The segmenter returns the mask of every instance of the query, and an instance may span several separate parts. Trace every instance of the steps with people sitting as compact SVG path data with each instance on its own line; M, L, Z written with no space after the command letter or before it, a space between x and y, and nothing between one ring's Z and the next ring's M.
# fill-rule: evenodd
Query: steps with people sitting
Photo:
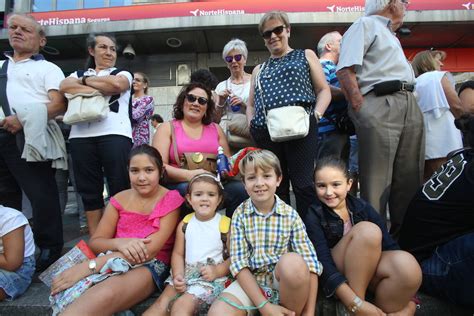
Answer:
M11 301L0 302L0 315L19 316L43 316L51 315L51 311L48 300L49 290L44 284L35 282L30 287L26 293L15 301ZM422 304L421 309L416 312L416 316L472 316L474 311L468 311L427 295L421 294L420 297ZM317 316L332 316L336 315L335 301L321 297L318 298ZM136 315L141 315L155 300L158 295L154 296L144 301L132 308L132 312Z

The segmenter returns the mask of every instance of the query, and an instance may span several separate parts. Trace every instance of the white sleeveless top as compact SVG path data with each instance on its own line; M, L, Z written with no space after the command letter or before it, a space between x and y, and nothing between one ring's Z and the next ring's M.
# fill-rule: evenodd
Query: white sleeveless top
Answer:
M222 251L223 253L223 246L221 238L221 234L219 230L219 226L221 218L221 214L217 213L211 220L205 221L199 221L194 215L187 225L185 236L185 260L186 264L194 264L199 262L206 263L208 258L212 259L217 263L221 263L223 260Z
M448 73L443 71L430 71L419 76L416 80L416 84L415 93L419 107L423 113L425 130L425 160L441 158L446 157L450 152L463 147L461 132L455 126L454 121L454 117L450 111L450 107L443 88L441 81L445 75L450 80L454 87L453 77Z

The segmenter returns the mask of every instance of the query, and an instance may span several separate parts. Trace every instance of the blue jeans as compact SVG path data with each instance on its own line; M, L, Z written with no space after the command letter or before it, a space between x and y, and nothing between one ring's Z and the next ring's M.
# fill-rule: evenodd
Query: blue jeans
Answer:
M423 274L423 280L421 289L428 294L446 299L455 304L463 305L472 308L474 307L474 274L472 270L474 266L474 233L470 233L457 238L437 247L431 257L421 262L421 266Z
M231 218L233 213L238 206L249 197L242 182L235 180L231 180L223 182L224 190L224 206L226 209L226 216ZM183 198L187 192L188 182L177 183L167 184L166 187L171 190L178 190ZM191 210L186 206L186 213L191 212Z

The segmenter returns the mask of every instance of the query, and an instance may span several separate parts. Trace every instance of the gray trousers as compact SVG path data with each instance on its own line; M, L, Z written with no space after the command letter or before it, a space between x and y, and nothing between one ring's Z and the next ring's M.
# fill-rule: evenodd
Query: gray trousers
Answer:
M390 231L393 236L398 237L398 232L408 205L422 182L424 163L424 128L423 117L413 93L400 91L392 94L378 97L372 92L365 95L363 105L357 113L349 106L349 114L354 123L359 142L359 168L361 197L369 202L381 215L385 217L387 202L389 206L391 224Z

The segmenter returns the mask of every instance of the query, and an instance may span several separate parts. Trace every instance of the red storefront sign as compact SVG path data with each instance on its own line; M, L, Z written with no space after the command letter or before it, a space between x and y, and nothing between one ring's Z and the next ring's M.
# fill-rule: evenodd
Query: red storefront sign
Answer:
M221 0L203 0L181 3L149 4L93 9L88 9L61 11L39 12L31 14L43 25L57 25L91 23L99 23L111 21L129 20L195 16L200 17L230 15L255 14L277 9L289 12L326 12L336 14L340 12L360 12L364 10L364 0L294 0L277 3L273 0L241 0L237 1ZM466 0L411 0L408 9L413 11L434 10L470 10L474 10L474 4Z

